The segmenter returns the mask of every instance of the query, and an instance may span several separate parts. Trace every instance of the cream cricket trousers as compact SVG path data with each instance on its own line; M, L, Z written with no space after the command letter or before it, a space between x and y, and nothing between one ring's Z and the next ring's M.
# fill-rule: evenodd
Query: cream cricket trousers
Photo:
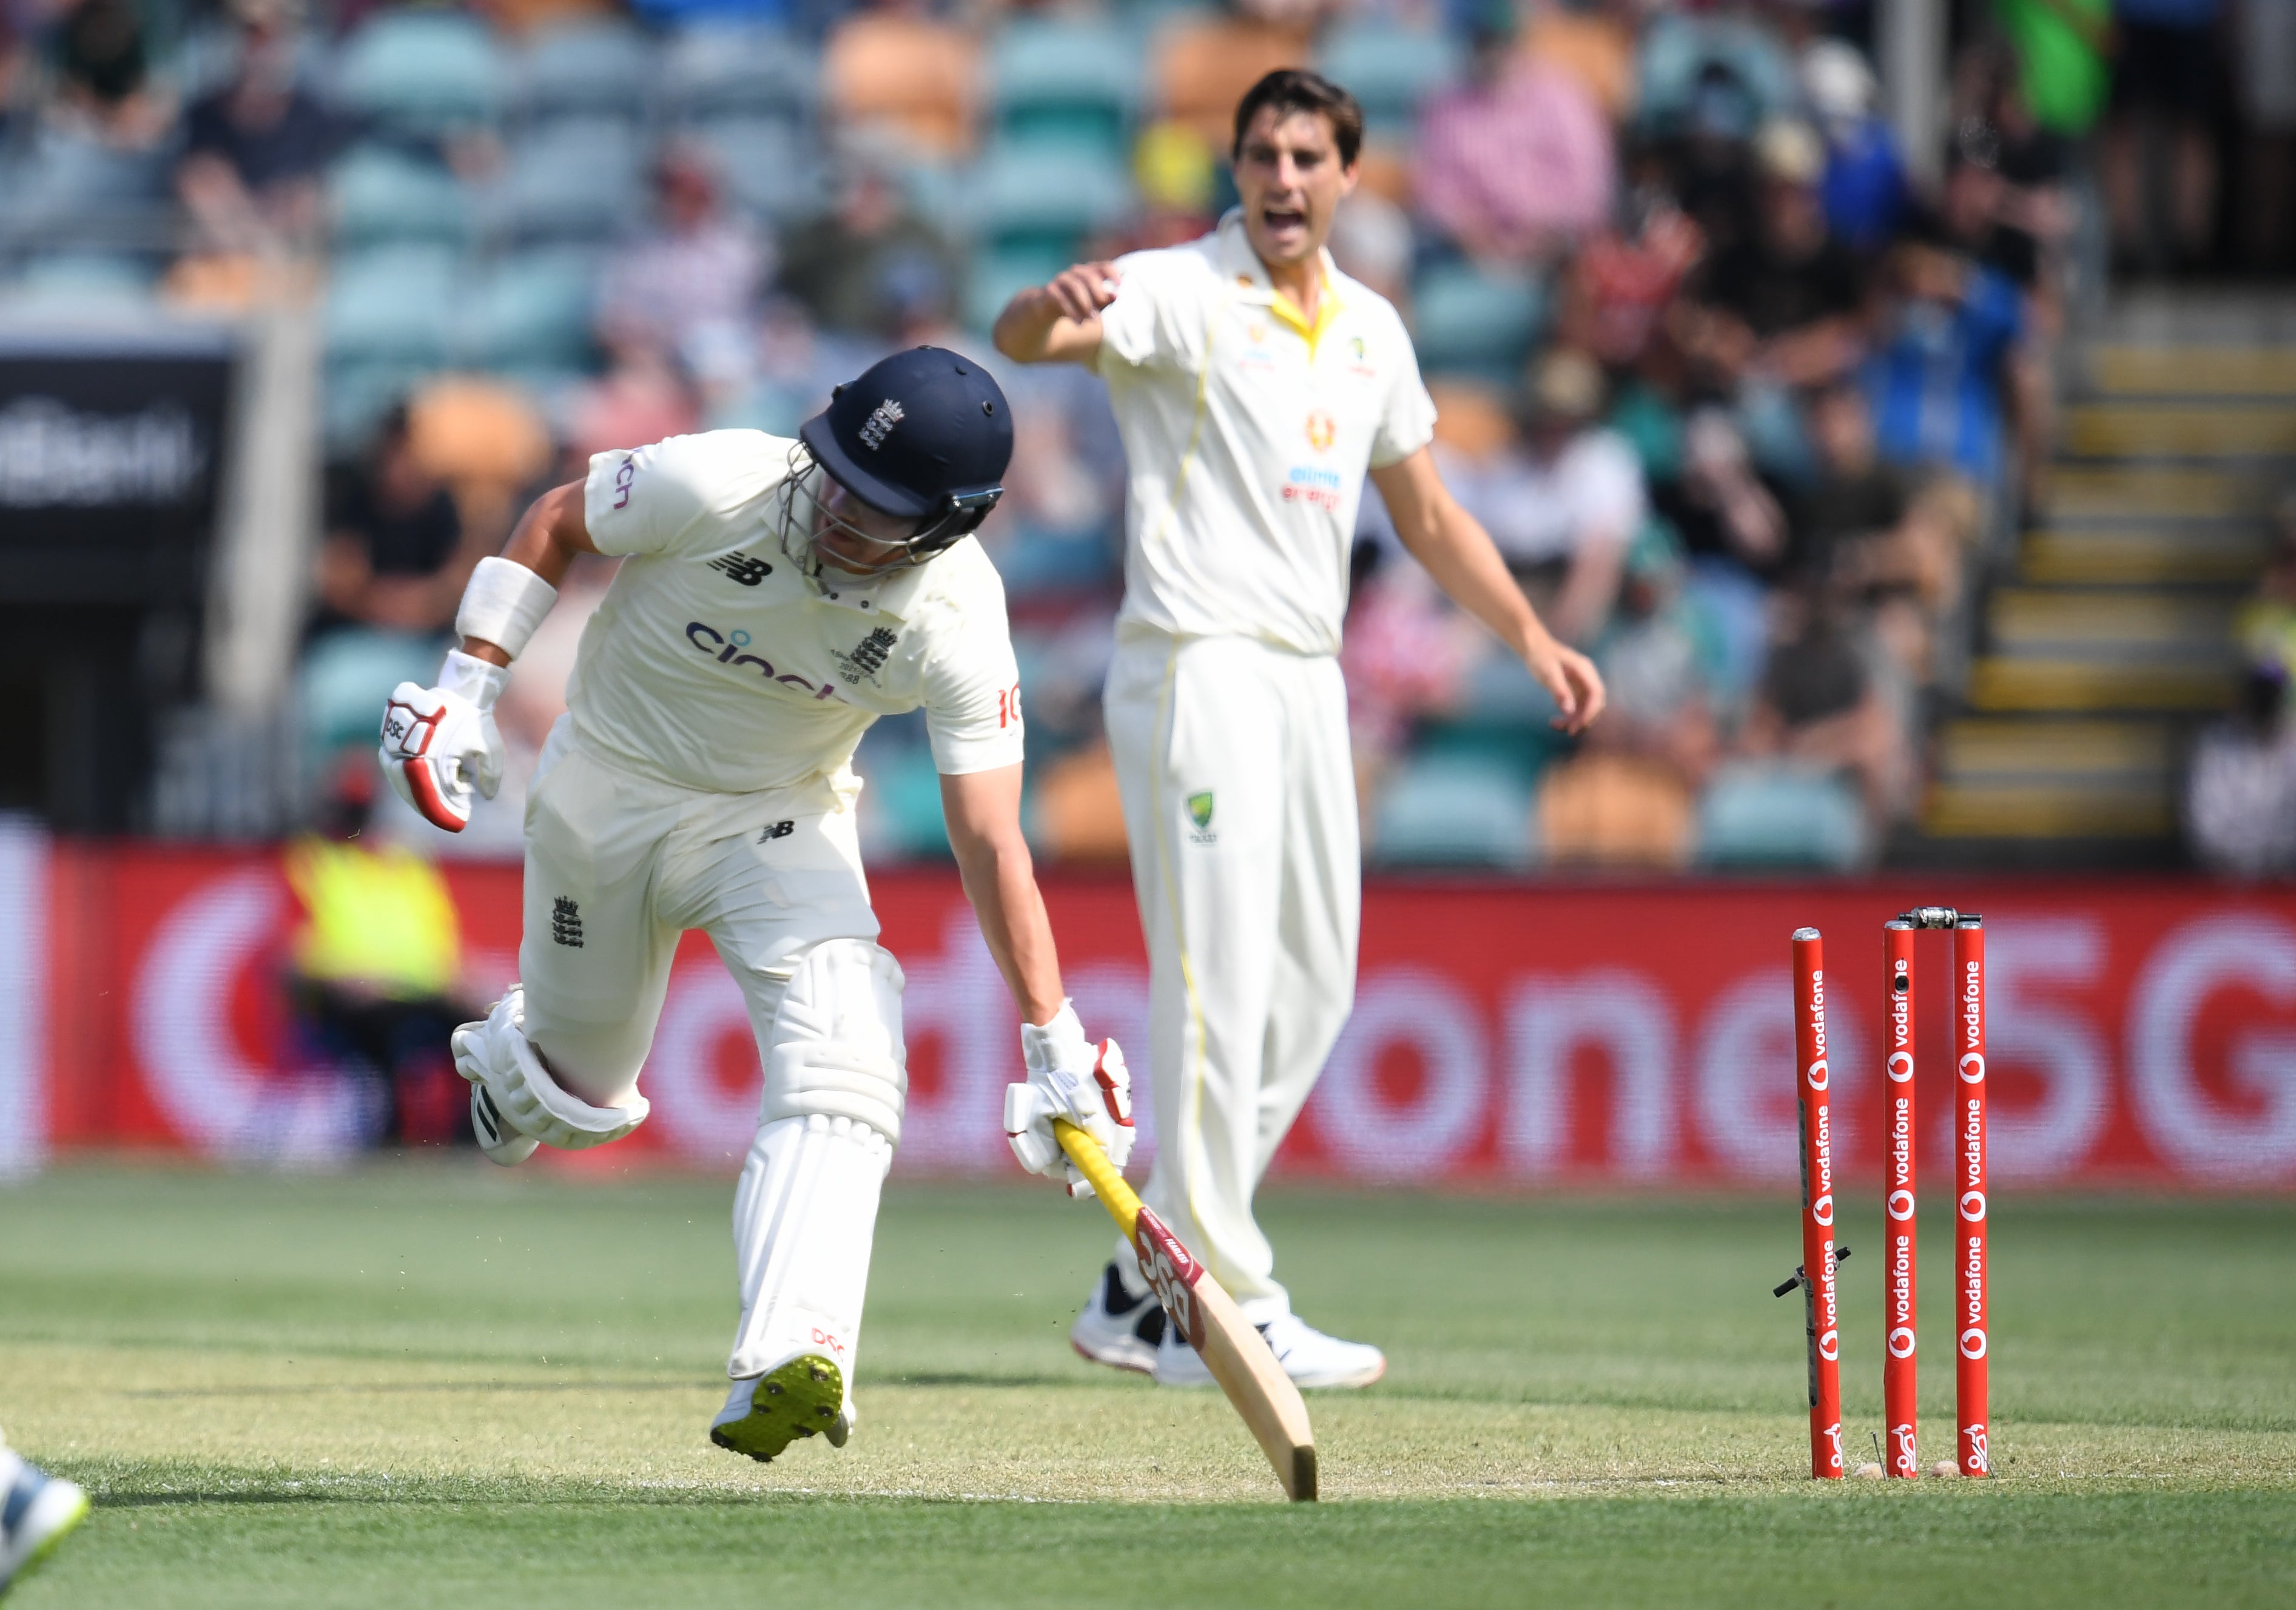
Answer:
M525 992L525 1032L562 1083L594 1105L621 1105L635 1088L661 1013L677 941L685 928L703 930L742 993L764 1065L773 1069L782 1006L805 952L829 940L877 938L849 801L826 784L740 795L684 789L648 778L585 749L563 718L547 743L528 800L521 973ZM849 1397L881 1187L892 1151L886 1138L820 1118L761 1116L733 1205L733 1227L741 1305L727 1373L737 1379L760 1375L800 1351L829 1351L843 1367ZM897 986L887 1030L898 1049L900 1033Z
M678 938L688 928L704 931L742 993L762 1055L798 955L826 939L877 939L852 813L825 787L733 795L682 788L638 775L586 750L562 717L546 743L528 797L521 965L528 1036L562 1082L593 1105L619 1105L634 1088L660 1020Z
M1252 1215L1254 1192L1308 1097L1352 1005L1360 914L1359 837L1344 684L1335 658L1302 655L1242 637L1176 638L1129 622L1121 630L1103 694L1106 724L1123 802L1135 884L1151 965L1151 1064L1158 1148L1144 1199L1206 1263L1256 1324L1287 1311L1289 1296L1274 1277L1274 1252Z

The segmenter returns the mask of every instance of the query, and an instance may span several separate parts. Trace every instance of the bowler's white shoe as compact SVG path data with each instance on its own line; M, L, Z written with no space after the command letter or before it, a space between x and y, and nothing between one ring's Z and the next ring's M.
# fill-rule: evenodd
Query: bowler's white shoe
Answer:
M72 1482L50 1476L0 1446L0 1592L42 1563L88 1512L90 1505L86 1492Z
M763 1462L771 1460L799 1438L824 1434L833 1448L844 1446L857 1421L857 1409L845 1396L841 1372L834 1362L819 1354L801 1354L760 1376L734 1380L726 1403L712 1422L709 1437L717 1445Z
M1165 1312L1152 1293L1135 1296L1125 1286L1112 1260L1070 1329L1073 1350L1086 1359L1122 1370L1151 1375L1156 1374L1158 1349L1167 1328Z
M1288 1312L1258 1327L1292 1381L1300 1388L1361 1388L1377 1382L1384 1374L1387 1361L1380 1349L1369 1344L1345 1341L1317 1331L1297 1316Z
M1288 1313L1256 1327L1288 1376L1300 1388L1361 1388L1382 1377L1387 1365L1382 1352L1374 1346L1337 1339L1316 1330L1294 1315ZM1160 1386L1207 1387L1217 1384L1195 1351L1168 1331L1156 1356L1154 1376Z

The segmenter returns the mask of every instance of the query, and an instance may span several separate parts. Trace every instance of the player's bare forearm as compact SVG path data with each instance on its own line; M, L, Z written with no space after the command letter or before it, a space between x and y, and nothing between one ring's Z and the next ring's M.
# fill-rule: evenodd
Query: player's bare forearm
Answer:
M995 324L991 336L1000 354L1021 363L1072 362L1089 366L1095 361L1103 338L1099 312L1113 300L1119 276L1113 264L1096 262L1074 266L1042 286L1026 289L1014 295Z
M1064 996L1049 918L1033 874L1033 860L1020 825L1021 768L1016 765L989 771L941 776L944 817L964 885L985 941L1024 1018L1032 1024L1046 1024L1060 1010Z
M540 496L529 506L514 529L500 556L531 571L554 588L562 583L576 555L599 552L586 531L583 482L574 481L556 487ZM498 665L509 665L512 656L496 645L476 638L465 638L460 645L464 653Z
M1575 735L1599 716L1605 700L1601 677L1588 658L1558 641L1539 619L1508 571L1485 529L1450 496L1434 465L1431 451L1423 448L1396 464L1371 470L1371 477L1382 496L1401 542L1448 596L1488 628L1518 656L1556 700L1559 727Z

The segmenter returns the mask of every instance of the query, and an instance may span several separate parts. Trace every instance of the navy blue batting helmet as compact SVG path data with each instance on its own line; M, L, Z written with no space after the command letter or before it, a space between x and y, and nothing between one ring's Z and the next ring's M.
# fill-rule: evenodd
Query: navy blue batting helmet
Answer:
M865 504L883 513L916 520L920 528L908 546L919 558L947 546L978 527L1002 495L1002 478L1013 455L1013 430L1009 405L996 381L975 361L943 349L923 345L888 357L834 392L830 406L800 427L800 439L824 470Z

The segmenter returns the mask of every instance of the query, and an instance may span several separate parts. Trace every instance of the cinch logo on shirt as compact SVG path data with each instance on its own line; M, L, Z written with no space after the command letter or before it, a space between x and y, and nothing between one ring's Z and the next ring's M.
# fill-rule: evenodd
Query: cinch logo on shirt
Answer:
M792 673L777 673L774 664L762 657L742 652L750 645L750 633L738 629L726 634L702 622L690 621L685 629L685 637L695 647L720 662L737 669L754 665L766 680L801 688L812 694L817 701L836 697L834 685L824 683L817 687L808 680Z

